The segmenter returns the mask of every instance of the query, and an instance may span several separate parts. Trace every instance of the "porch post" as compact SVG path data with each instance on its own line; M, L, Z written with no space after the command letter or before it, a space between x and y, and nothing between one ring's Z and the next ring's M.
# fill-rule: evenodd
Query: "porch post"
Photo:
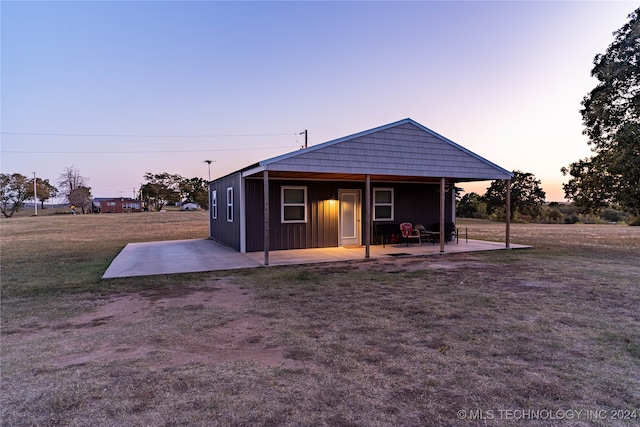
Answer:
M269 265L269 184L268 171L264 169L263 174L263 182L264 204L264 264L265 266Z
M371 229L371 206L370 183L370 175L368 174L366 175L365 190L365 250L365 258L370 258L370 251Z
M446 197L445 190L445 179L443 176L440 181L440 222L439 226L440 238L439 237L440 243L440 253L444 253L445 245L445 240L444 242L445 234L445 201Z
M510 228L511 206L511 180L505 180L506 188L506 240L505 238L506 244L506 248L509 249L510 247Z

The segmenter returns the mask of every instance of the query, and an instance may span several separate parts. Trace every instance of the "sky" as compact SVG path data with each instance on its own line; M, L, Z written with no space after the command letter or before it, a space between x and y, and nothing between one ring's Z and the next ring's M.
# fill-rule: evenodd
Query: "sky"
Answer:
M307 130L310 146L401 120L408 117L504 168L535 174L550 201L564 201L562 167L591 155L580 117L581 100L598 84L590 75L595 55L605 51L638 3L627 1L516 2L500 1L325 2L111 1L32 2L1 1L0 171L48 179L54 186L64 169L74 167L85 177L94 197L132 197L148 172L178 174L186 178L207 177L217 178L264 159L299 149L304 143L303 131ZM460 184L466 192L484 193L490 182Z

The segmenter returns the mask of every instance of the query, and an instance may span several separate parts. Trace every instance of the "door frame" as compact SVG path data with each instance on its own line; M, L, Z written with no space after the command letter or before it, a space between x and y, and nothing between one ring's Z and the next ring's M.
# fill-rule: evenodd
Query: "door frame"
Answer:
M338 189L339 212L338 213L338 246L355 245L362 245L362 229L361 225L362 215L362 189ZM343 206L342 199L344 194L355 194L356 198L355 202L354 223L355 236L351 237L343 237L343 212L342 208Z

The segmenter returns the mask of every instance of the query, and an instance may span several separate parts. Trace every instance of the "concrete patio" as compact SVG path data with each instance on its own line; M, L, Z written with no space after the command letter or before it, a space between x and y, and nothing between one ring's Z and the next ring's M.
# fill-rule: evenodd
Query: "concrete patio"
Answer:
M215 241L207 239L130 243L117 255L103 275L102 279L168 274L201 272L250 268L264 266L264 252L240 253ZM313 263L325 263L365 259L365 247L341 247L272 251L269 252L269 265L274 266L308 264ZM412 244L370 245L370 259L376 259L394 257L440 255L440 245L425 243L421 245ZM505 243L474 240L460 240L459 243L451 242L445 245L444 255L454 253L499 250L505 250ZM531 246L511 244L509 249L527 249Z

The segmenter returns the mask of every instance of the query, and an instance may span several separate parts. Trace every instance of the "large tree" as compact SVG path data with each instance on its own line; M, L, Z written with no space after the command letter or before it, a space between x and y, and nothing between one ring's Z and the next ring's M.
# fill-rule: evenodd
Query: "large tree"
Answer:
M89 198L91 197L90 191L90 187L87 186L88 178L81 176L79 170L74 166L66 167L63 172L59 176L58 183L61 193L66 199L68 203L77 205L78 206L83 206L80 204L76 204L78 198L82 199L83 195ZM84 193L88 190L88 194Z
M536 218L540 215L542 206L545 202L546 194L540 186L541 182L531 173L527 173L515 170L511 182L511 220L516 212ZM492 182L482 199L487 204L487 214L493 214L497 209L504 208L506 204L506 188L504 180L497 180Z
M26 176L18 173L8 174L2 173L0 176L0 210L5 217L8 218L21 209L28 198L28 194L29 182Z
M185 179L179 175L164 173L155 174L147 172L144 176L147 183L143 185L141 191L143 199L149 207L159 212L166 204L180 202L180 183Z
M199 204L203 209L208 209L208 181L202 178L197 177L188 179L184 178L179 185L181 196L184 202L191 202Z
M481 196L474 192L465 194L457 203L456 210L456 216L462 218L486 218L486 213L487 207Z
M43 210L44 208L44 203L49 199L57 197L59 190L54 186L50 183L48 179L36 178L36 187L37 199L40 203ZM27 194L27 199L34 199L33 182L33 178L29 182Z
M580 160L561 169L563 174L572 176L570 180L563 186L566 198L573 201L580 211L586 213L594 212L615 202L636 216L640 216L640 8L629 15L629 22L614 33L614 40L605 53L596 55L591 75L598 79L599 83L582 101L583 108L581 112L584 126L584 134L588 136L588 143L595 154L591 157Z
M67 197L70 204L80 208L83 214L92 212L91 211L92 200L90 188L91 187L79 186L72 191Z

